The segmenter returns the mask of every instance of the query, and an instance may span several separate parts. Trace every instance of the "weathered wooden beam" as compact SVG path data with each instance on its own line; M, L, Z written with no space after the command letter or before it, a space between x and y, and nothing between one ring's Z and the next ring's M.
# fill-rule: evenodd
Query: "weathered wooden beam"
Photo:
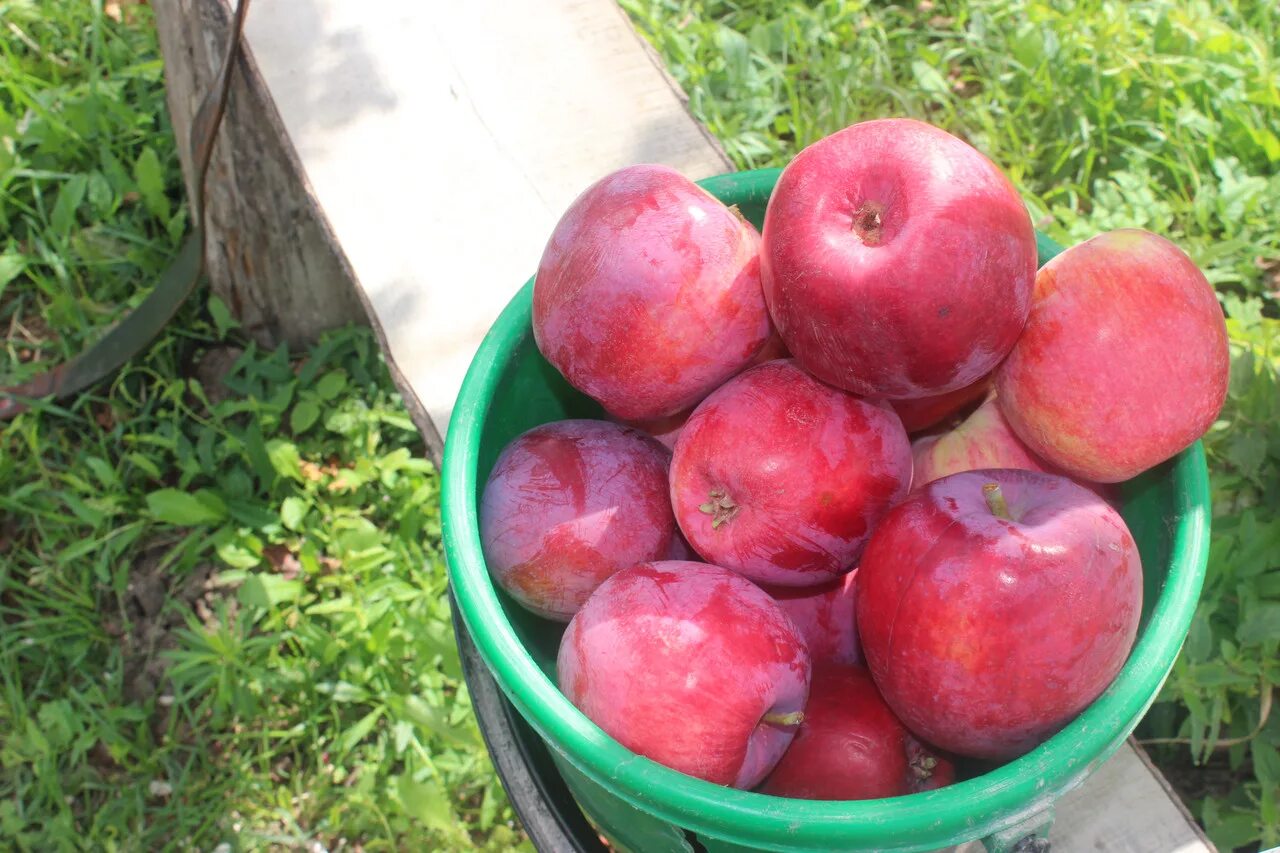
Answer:
M304 172L252 56L242 54L236 70L222 129L214 148L207 185L208 236L207 271L213 290L226 302L250 334L262 344L305 344L322 331L351 321L365 322L365 314L341 256L307 188ZM152 4L165 65L168 104L189 195L194 177L188 154L192 120L221 63L231 14L224 0L155 0ZM272 6L272 0L260 0L259 6Z

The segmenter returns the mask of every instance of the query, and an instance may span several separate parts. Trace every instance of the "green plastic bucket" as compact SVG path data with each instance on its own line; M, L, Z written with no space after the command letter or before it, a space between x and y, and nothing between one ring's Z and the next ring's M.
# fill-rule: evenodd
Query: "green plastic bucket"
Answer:
M789 800L722 787L680 774L628 751L579 712L557 689L554 679L555 656L563 627L528 614L492 584L482 554L477 517L477 501L494 459L509 440L535 425L564 418L602 416L598 405L570 387L537 351L530 326L531 279L508 305L480 346L461 388L446 440L443 470L443 534L453 594L482 658L517 710L549 745L560 771L583 811L616 846L635 851L743 851L930 850L981 838L993 850L1011 849L1021 838L1048 832L1054 799L1079 784L1117 749L1149 708L1177 656L1195 609L1207 559L1210 517L1207 473L1202 445L1198 443L1172 460L1122 485L1123 513L1139 545L1144 568L1144 613L1135 648L1115 683L1079 717L1053 738L1019 759L937 791L898 798L855 802ZM759 225L779 170L757 170L710 178L701 185ZM1062 249L1041 236L1039 246L1042 263Z

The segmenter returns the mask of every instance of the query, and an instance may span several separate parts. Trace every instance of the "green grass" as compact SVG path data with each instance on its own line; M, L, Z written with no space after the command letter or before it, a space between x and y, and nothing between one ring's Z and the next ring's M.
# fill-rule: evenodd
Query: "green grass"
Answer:
M304 354L260 350L246 343L219 301L195 299L148 352L89 395L40 406L0 429L0 839L21 849L312 849L504 849L525 845L478 739L450 636L439 541L437 482L367 330L338 330ZM1261 722L1280 670L1280 366L1280 139L1280 13L1272 2L838 2L626 0L625 4L739 166L781 165L804 144L856 120L892 114L926 118L968 138L1012 175L1042 229L1068 243L1115 226L1140 225L1175 237L1207 269L1232 317L1233 383L1227 410L1208 438L1215 494L1215 534L1205 595L1183 654L1141 736L1179 741L1151 746L1223 849L1279 844L1280 712ZM17 381L78 351L145 294L187 227L180 178L163 102L162 72L146 7L126 2L121 23L85 0L0 2L0 311L6 341L0 381Z
M246 344L221 304L203 297L185 309L155 346L94 393L39 407L0 428L0 838L22 850L249 849L509 849L523 843L473 722L450 629L439 537L438 480L367 330L339 330L299 357ZM0 4L0 225L0 320L9 331L3 381L19 380L79 350L146 293L186 226L177 161L165 115L162 70L146 8L126 4L123 24L70 0L54 4Z

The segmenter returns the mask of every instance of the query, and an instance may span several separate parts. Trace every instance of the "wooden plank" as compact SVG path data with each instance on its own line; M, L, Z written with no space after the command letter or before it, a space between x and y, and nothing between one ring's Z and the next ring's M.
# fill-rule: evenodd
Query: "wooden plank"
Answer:
M1215 850L1142 749L1129 741L1083 785L1064 796L1057 806L1057 820L1051 836L1055 853L1107 853L1165 851L1172 853L1200 853Z
M255 4L247 20L247 41L321 208L383 332L391 358L441 434L475 347L498 313L533 271L549 233L567 204L594 180L615 169L635 162L661 162L698 179L731 169L722 151L687 112L683 98L612 0L548 0L535 5L486 0L464 3L353 3L334 0Z
M1064 795L1056 804L1056 819L1050 834L1052 853L1213 853L1216 849L1208 840L1142 749L1129 740L1101 767L1080 786ZM954 853L983 853L983 845L978 841L954 848Z
M232 75L228 108L212 154L206 199L206 271L212 288L235 313L245 331L263 345L308 343L324 330L362 316L361 305L344 265L305 187L300 168L270 98L249 60L242 57ZM190 198L195 166L189 158L192 119L222 63L231 14L224 0L161 0L152 4L165 65L167 102Z
M535 6L490 0L453 4L347 3L340 0L297 0L256 5L247 22L251 64L266 86L316 204L382 337L406 400L430 417L418 419L425 432L443 431L463 375L479 341L497 314L532 271L550 230L570 200L600 175L633 162L663 162L698 178L730 169L724 154L688 114L682 96L611 0L547 0ZM1127 743L1109 763L1059 802L1052 838L1054 851L1140 851L1144 853L1195 853L1212 849L1140 751Z

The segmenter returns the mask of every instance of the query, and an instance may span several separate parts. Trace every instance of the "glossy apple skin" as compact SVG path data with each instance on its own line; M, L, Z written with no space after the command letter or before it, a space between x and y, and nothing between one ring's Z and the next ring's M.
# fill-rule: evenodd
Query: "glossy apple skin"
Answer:
M1229 357L1224 317L1211 286L1191 259L1167 239L1134 228L1108 232L1064 251L1045 265L1036 277L1032 311L1024 333L997 374L998 400L1011 426L1032 451L1070 475L1097 482L1112 483L1126 480L1172 457L1198 439L1216 419L1227 394Z
M1008 353L1026 320L1037 261L1034 230L1028 213L1011 183L990 160L961 140L925 123L904 119L882 119L854 125L807 146L783 171L769 202L764 223L761 256L763 288L775 325L792 355L817 378L867 397L908 399L942 394L977 382Z
M856 568L844 576L817 587L800 587L762 586L787 614L802 634L814 663L826 661L850 665L861 663L855 614Z
M787 586L811 586L831 580L853 567L874 524L907 492L911 474L910 444L899 420L887 405L867 402L813 379L789 359L773 361L747 370L710 395L689 418L675 446L671 471L671 498L678 524L691 546L708 561L740 572L756 582Z
M635 429L603 421L569 420L539 426L519 436L502 451L487 480L479 508L481 540L488 567L495 581L527 609L548 618L567 622L599 584L618 570L639 562L664 558L677 533L668 498L668 452L654 440Z
M880 695L869 673L862 667L815 662L805 717L788 749L759 790L763 793L786 797L821 800L857 800L893 797L939 788L952 783L956 774L951 761L920 743L896 717Z
M738 214L674 170L663 166L637 165L610 174L586 190L563 215L544 251L535 280L532 305L533 332L540 352L577 388L600 402L611 414L628 421L661 418L688 409L749 363L773 333L759 282L758 232Z
M1063 474L1030 451L1012 430L995 400L994 392L960 424L950 431L922 436L912 442L914 465L912 489L918 490L930 482L955 473L992 468L1009 468L1055 474ZM1076 481L1081 485L1093 491L1118 510L1122 507L1119 487L1113 484Z
M765 715L802 713L808 695L811 664L799 631L766 593L734 572L704 563L666 561L641 564L622 570L603 584L571 621L558 650L557 673L560 689L584 714L627 748L676 770L720 785L753 788L772 769L795 734L796 725L765 722Z
M672 451L680 433L692 412L692 408L673 415L657 419L642 421L632 421L627 424L652 436ZM789 357L780 337L774 332L760 351L749 363L748 367L774 360Z
M912 490L918 490L933 481L954 473L991 468L1008 468L1055 473L1032 453L1014 433L1002 415L994 397L986 400L961 424L949 432L921 437L913 441L914 473Z
M902 421L908 434L918 433L943 423L962 414L968 408L982 400L988 394L994 379L993 375L988 374L973 384L942 394L910 400L893 400L889 402Z
M1133 645L1142 606L1142 573L1137 547L1119 514L1094 493L1062 476L1003 469L958 473L931 483L895 508L877 528L859 566L857 608L863 655L887 703L914 734L941 749L978 758L1009 759L1023 754L1059 730L1099 696L1121 669ZM983 486L995 482L1006 499L1012 521L996 516L986 502Z
M626 422L631 426L644 432L658 441L669 450L673 450L676 441L688 418L694 410L690 409L663 418Z

